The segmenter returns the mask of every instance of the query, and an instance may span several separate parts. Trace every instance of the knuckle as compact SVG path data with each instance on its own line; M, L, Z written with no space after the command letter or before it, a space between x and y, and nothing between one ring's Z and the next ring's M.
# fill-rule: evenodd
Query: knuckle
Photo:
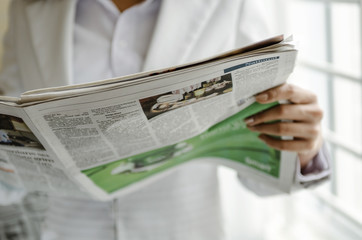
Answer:
M313 102L317 102L318 100L318 98L316 94L312 92L310 92L311 96L311 101Z
M288 106L283 104L281 105L279 105L278 114L281 116L287 116L289 111Z
M309 132L310 136L315 137L317 137L320 133L320 128L317 126L313 126L310 130Z
M294 94L296 90L296 86L291 84L287 84L286 87L286 91L289 96L295 95Z
M279 148L281 150L287 150L288 148L288 142L284 141L280 141Z
M280 124L277 124L275 127L275 132L280 135L282 132L282 128Z
M270 101L271 100L276 98L278 94L276 89L272 89L268 92L269 96Z
M306 141L305 146L306 150L309 150L314 148L314 142L312 141Z
M280 123L279 125L278 123L278 127L277 129L279 134L285 134L289 132L289 125L285 123Z
M324 114L322 109L318 106L316 106L311 112L311 114L313 118L314 119L318 121L320 121L322 119Z
M319 107L317 109L317 113L316 114L319 120L321 120L323 118L324 114L323 110Z

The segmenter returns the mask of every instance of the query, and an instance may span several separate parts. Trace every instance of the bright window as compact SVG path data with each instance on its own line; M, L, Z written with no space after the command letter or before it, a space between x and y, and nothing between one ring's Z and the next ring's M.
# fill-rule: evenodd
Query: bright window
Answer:
M325 116L323 123L325 139L330 146L334 170L331 183L316 193L316 196L355 224L362 227L362 84L361 71L362 67L361 58L361 25L362 1L358 0L275 0L276 10L283 9L283 17L279 18L279 25L293 34L296 40L300 42L299 63L291 80L318 93L320 104L324 108Z
M361 46L362 0L261 0L266 2L266 9L270 16L270 21L274 34L285 33L291 33L299 44L299 53L297 66L290 79L291 82L311 90L319 96L319 102L325 113L323 124L325 139L331 151L333 167L333 175L331 181L313 190L300 191L294 194L262 198L256 196L239 187L239 183L233 183L233 176L222 178L222 198L226 210L225 219L227 239L278 239L282 240L317 239L339 240L344 239L362 239L362 77Z

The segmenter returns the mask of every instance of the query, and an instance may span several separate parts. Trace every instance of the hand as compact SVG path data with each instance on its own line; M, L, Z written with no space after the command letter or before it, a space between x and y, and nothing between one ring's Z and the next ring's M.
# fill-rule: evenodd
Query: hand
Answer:
M300 163L302 168L306 166L313 158L317 154L321 147L323 142L320 123L323 116L323 112L318 105L316 95L306 90L291 84L284 84L261 93L256 96L256 101L263 104L283 100L288 100L290 104L281 104L265 111L254 115L244 120L251 131L260 132L259 138L271 147L280 150L293 151L298 153ZM285 136L293 136L293 140L282 140L274 138L268 135ZM267 123L266 122L276 120L290 120L290 121Z

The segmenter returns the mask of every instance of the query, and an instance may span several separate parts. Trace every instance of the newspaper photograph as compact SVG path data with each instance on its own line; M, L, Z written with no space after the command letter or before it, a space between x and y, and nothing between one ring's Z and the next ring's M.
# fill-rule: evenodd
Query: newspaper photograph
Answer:
M59 195L68 195L72 194L76 196L86 196L87 194L79 189L75 181L71 179L66 172L61 162L54 157L50 156L50 151L47 150L33 131L34 129L27 124L24 120L25 117L28 123L30 123L28 118L18 109L14 109L0 104L0 119L0 187L0 204L3 204L18 196L23 195L26 191L33 192L42 192L55 193Z
M200 101L215 97L218 95L227 93L232 91L232 84L231 73L215 78L193 85L186 87L182 89L178 89L167 93L142 99L141 98L140 103L147 118L150 119L168 111L169 111Z
M35 148L45 150L43 146L24 122L22 119L17 117L3 114L0 114L0 145L9 146L17 146Z

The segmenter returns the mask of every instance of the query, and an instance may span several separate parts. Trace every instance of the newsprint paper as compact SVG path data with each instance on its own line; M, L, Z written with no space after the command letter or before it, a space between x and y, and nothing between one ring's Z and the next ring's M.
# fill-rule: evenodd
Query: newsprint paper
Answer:
M108 200L133 190L171 173L181 165L191 161L206 161L212 164L220 164L233 168L243 175L285 192L290 192L296 166L296 153L275 151L257 138L258 134L248 130L243 120L249 116L279 104L275 103L263 105L256 103L253 95L270 88L285 83L294 68L297 52L291 40L278 36L252 45L200 61L165 69L85 84L35 90L24 93L18 98L2 96L0 102L0 194L11 194L24 190L32 192L46 192L57 195L87 197L102 200Z

